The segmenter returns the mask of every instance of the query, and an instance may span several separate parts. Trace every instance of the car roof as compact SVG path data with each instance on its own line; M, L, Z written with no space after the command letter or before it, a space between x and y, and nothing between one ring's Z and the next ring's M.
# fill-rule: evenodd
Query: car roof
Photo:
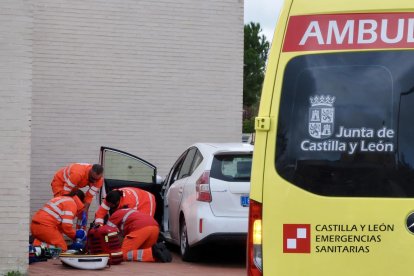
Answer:
M213 154L219 152L252 152L254 147L250 144L244 143L197 143L192 146L198 147L197 148L202 152Z

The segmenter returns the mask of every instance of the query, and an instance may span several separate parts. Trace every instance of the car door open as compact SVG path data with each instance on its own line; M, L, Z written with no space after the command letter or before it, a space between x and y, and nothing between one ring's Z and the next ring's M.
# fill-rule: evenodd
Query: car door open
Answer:
M162 200L160 194L161 185L157 185L157 168L153 165L145 160L126 152L112 148L106 147L101 147L100 152L100 162L104 169L104 184L100 191L99 200L99 204L104 199L107 193L114 189L125 187L136 187L151 192L155 197L157 206L154 218L160 223L162 215Z

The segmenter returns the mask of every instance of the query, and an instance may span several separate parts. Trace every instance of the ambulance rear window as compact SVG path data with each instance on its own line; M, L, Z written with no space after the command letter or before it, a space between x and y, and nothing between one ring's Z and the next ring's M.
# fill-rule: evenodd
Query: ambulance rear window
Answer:
M313 193L328 196L371 197L414 197L414 51L374 51L370 52L357 52L307 55L294 58L286 66L281 93L276 144L276 169L279 175L291 183Z

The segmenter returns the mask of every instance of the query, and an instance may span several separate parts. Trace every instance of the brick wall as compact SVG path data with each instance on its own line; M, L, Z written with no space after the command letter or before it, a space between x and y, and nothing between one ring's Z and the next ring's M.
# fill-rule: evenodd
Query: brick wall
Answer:
M0 141L0 174L1 178L0 191L2 199L0 203L0 225L1 239L0 262L0 276L12 271L26 272L28 259L28 239L30 167L30 125L32 74L32 19L28 1L18 0L5 0L0 2Z
M243 0L237 0L140 0L33 0L34 29L33 54L33 101L31 195L31 212L37 209L51 196L50 184L53 174L58 168L72 162L98 162L99 146L104 145L124 150L144 158L158 167L160 176L164 176L175 160L188 145L197 142L226 142L241 141L243 41Z

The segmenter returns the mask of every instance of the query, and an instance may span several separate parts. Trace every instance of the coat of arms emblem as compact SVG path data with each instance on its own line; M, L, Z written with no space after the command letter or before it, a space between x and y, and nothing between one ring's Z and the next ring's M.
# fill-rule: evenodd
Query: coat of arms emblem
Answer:
M335 97L328 95L317 95L310 98L309 119L309 125L308 130L310 135L314 138L322 139L329 138L333 134L334 128L334 118L335 110L333 105L335 101Z

